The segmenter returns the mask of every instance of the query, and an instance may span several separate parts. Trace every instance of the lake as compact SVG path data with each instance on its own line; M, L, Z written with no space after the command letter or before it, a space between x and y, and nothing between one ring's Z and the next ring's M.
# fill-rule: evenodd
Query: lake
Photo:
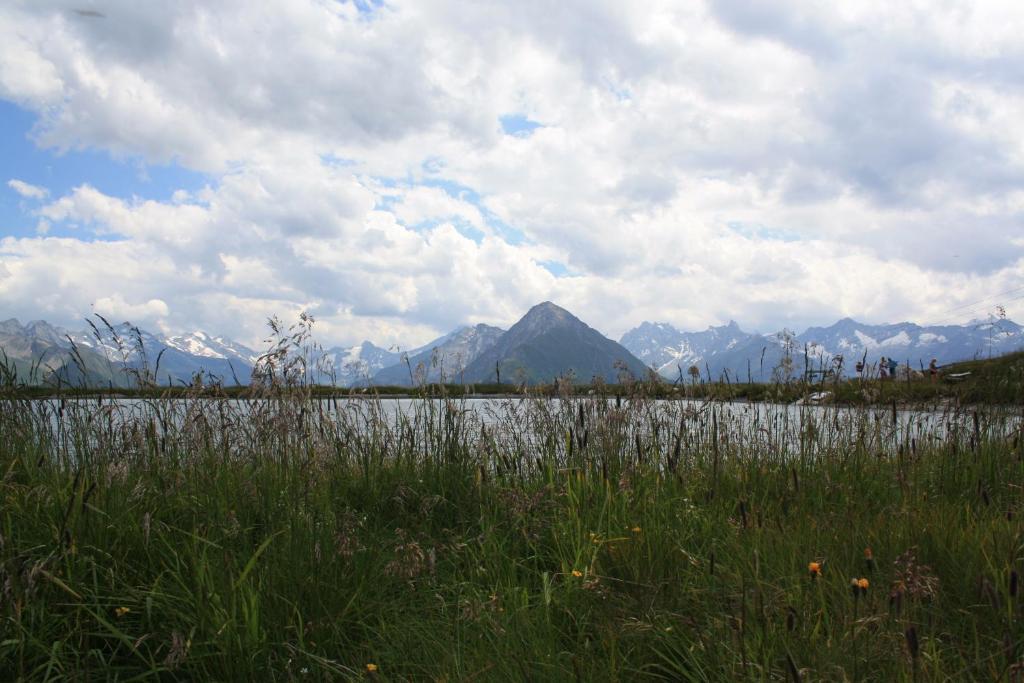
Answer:
M634 450L637 458L652 453L698 454L711 451L735 457L807 457L819 452L864 450L884 454L913 451L922 444L944 443L953 448L969 448L984 439L1009 438L1022 430L1020 409L1005 407L907 409L746 403L580 397L560 399L516 396L499 398L428 399L416 398L379 399L361 398L295 400L287 399L138 399L116 398L51 399L17 402L26 426L54 454L72 457L92 446L120 444L126 454L138 453L147 439L160 442L163 448L195 448L200 443L239 456L270 440L283 443L307 442L316 448L338 443L402 445L427 457L442 439L459 439L467 448L496 451L506 457L527 458L538 450L565 463L576 453Z

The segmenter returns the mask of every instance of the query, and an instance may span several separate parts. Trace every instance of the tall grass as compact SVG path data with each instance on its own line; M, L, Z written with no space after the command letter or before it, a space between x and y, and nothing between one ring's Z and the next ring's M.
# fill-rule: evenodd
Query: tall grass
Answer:
M799 408L653 400L639 384L626 397L517 397L484 403L444 397L407 401L318 399L312 391L270 384L241 400L187 395L176 399L1 399L0 425L0 679L7 680L757 680L1012 680L1024 671L1024 620L1020 581L1024 568L1024 466L1018 415L992 408L923 416L882 408ZM866 577L866 590L850 584Z

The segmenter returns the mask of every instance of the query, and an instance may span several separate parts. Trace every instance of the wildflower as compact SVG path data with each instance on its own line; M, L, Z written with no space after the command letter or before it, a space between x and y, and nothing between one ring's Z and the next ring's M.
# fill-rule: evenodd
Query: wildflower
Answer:
M116 617L121 618L128 614L131 610L127 607L122 606L118 607L114 610Z
M631 529L631 531L635 534L637 534L641 533L641 528L640 526L636 526Z
M868 579L864 578L857 579L856 577L851 580L851 591L854 597L857 598L866 593L869 585Z
M372 663L367 663L366 668L367 672L372 674L378 671L378 667L376 664Z
M860 578L857 583L860 590L866 592L870 584L868 578Z
M821 568L821 563L813 561L808 563L808 571L811 578L816 578L820 576L822 571Z
M582 572L576 569L573 569L571 573L573 577L579 578L583 576Z

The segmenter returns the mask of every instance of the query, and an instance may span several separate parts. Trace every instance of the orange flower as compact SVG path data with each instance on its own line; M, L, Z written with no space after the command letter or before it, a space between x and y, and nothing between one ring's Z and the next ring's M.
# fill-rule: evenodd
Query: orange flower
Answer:
M377 664L371 663L366 664L366 669L368 673L373 673L377 672L378 668Z
M870 585L868 578L860 578L857 582L859 587L861 591L866 591Z
M114 611L116 616L119 618L123 617L130 612L130 608L121 606L123 607L117 607Z
M821 563L814 561L808 563L808 571L811 577L815 578L821 575Z
M583 576L582 572L578 570L574 569L571 573L573 577L579 578Z

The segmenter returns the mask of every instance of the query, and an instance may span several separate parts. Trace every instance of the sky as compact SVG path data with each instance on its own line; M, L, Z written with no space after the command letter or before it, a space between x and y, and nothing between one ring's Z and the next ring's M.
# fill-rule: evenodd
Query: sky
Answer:
M961 323L993 314L1000 304L1012 319L1024 316L1024 2L997 0L832 3L807 0L452 2L445 0L291 0L143 3L132 0L8 0L0 5L0 318L41 319L78 329L93 312L166 334L201 329L255 345L266 335L266 318L312 313L321 343L415 346L463 324L511 325L534 303L553 300L613 339L646 319L693 331L731 320L761 332L829 324L846 315L865 322Z

